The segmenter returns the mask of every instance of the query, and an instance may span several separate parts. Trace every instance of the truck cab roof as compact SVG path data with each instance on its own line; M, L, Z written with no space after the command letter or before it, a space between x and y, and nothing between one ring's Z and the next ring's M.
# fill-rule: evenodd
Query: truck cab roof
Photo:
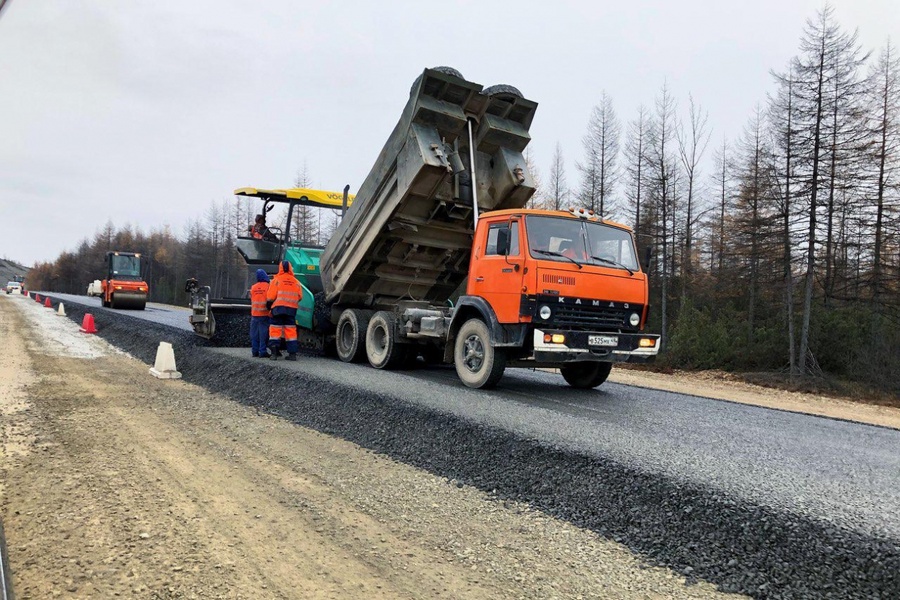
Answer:
M600 223L622 229L628 231L633 231L633 228L627 225L610 220L601 218L584 209L573 208L568 210L524 209L509 209L486 212L481 214L479 218L489 218L518 215L532 215L551 216L576 219L583 219L592 222Z

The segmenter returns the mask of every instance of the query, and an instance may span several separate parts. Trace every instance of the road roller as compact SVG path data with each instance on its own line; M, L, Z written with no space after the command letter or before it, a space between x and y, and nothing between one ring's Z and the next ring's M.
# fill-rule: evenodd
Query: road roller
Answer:
M149 286L143 279L141 273L141 253L136 253L117 251L109 251L106 256L107 271L104 279L100 280L99 293L104 307L118 309L144 310L149 293Z

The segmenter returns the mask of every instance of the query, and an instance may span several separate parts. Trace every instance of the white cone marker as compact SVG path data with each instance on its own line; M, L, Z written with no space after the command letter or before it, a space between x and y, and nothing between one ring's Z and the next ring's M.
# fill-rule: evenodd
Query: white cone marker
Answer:
M66 316L66 313L64 307L64 305L61 301L58 306L58 308L57 315L62 316Z
M172 344L167 342L160 342L157 352L154 367L149 370L152 375L160 379L180 379L182 375L176 368L174 353Z

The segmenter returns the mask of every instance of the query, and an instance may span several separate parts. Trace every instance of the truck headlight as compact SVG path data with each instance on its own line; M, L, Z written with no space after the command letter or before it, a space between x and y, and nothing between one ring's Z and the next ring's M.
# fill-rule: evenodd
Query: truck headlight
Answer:
M552 312L549 306L545 305L542 305L539 310L539 317L544 320L549 320L551 316Z
M630 316L629 321L631 326L636 327L639 325L640 321L640 315L637 313L632 313Z

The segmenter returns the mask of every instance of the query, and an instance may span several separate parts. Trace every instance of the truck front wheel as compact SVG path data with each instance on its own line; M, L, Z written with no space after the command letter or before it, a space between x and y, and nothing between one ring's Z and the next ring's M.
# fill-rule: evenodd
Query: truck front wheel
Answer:
M495 386L501 378L504 372L506 364L506 352L491 345L491 336L487 325L479 319L473 318L464 323L457 334L454 349L454 361L457 373L461 381L467 386L473 388L490 388Z
M366 330L365 345L366 355L371 366L378 369L393 369L399 367L407 357L408 351L408 345L399 343L396 327L396 319L392 312L385 311L378 311L370 319Z
M341 313L336 327L335 340L337 356L344 362L361 362L365 356L367 328L372 312L358 309L346 309Z
M563 377L570 386L580 389L592 389L604 383L608 377L611 371L612 363L606 362L579 362L560 366L560 370Z

